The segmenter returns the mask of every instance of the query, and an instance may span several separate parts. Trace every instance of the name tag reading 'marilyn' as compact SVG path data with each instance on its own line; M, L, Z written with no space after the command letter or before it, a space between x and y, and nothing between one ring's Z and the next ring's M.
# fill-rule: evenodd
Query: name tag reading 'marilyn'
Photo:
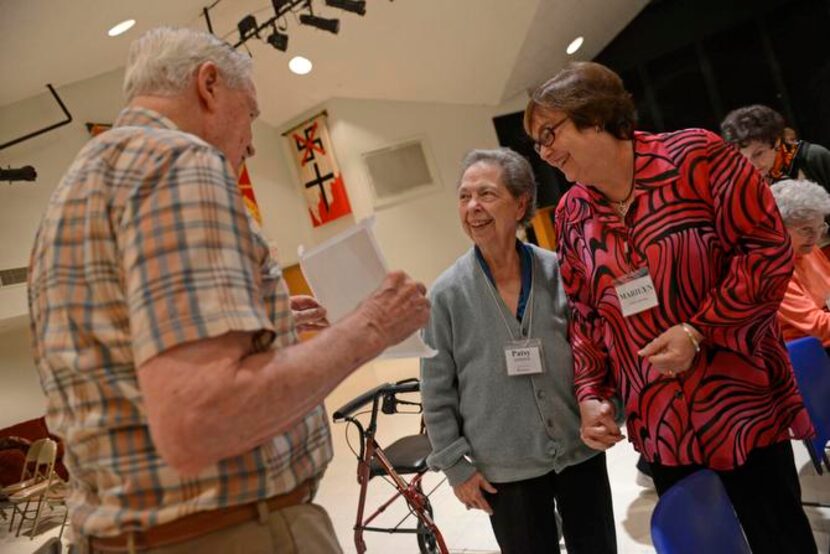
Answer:
M659 305L659 303L654 285L647 268L641 268L622 277L614 282L616 292L622 311L623 316L626 317L645 311Z

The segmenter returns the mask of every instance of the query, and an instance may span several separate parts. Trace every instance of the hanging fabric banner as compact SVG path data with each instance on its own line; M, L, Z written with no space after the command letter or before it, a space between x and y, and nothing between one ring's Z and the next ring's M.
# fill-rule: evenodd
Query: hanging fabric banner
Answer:
M327 116L324 112L290 130L286 134L304 190L310 216L314 227L320 226L352 212L341 173L333 152L327 125Z
M251 216L261 227L262 223L261 214L255 197L252 185L246 165L243 163L239 174L237 183L240 191L243 197L244 203Z

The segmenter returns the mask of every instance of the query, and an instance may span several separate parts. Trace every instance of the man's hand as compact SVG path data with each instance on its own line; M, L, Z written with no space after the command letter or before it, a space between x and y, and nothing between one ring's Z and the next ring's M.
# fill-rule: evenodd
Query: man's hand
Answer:
M294 295L290 297L290 306L294 319L296 328L298 332L315 331L323 329L329 326L329 322L326 317L327 313L325 308L317 302L314 297L306 295Z
M689 369L697 351L689 336L682 325L675 325L657 337L638 353L658 371L671 376ZM703 338L699 332L690 326L687 326L699 343Z
M579 402L581 421L581 438L585 444L594 449L602 451L606 450L625 438L622 434L614 419L615 409L612 403L607 400L589 399Z
M487 514L492 515L492 509L482 494L482 490L494 494L498 492L483 476L480 472L476 471L468 480L461 484L453 487L453 490L458 499L469 509L479 509L485 511Z
M385 346L391 346L402 341L419 329L425 326L429 319L430 303L426 296L426 289L423 284L414 281L403 272L397 271L388 274L379 288L363 302L358 309L366 317L369 326Z

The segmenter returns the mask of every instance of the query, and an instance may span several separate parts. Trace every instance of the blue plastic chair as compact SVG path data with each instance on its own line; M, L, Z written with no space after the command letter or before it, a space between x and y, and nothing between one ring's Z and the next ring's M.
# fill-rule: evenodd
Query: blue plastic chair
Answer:
M823 474L822 463L830 472L830 463L826 451L826 445L830 438L830 359L820 341L814 337L807 337L788 342L787 347L794 370L796 381L811 420L817 433L815 438L804 441L818 474Z
M661 496L651 518L651 532L653 544L658 554L752 554L732 504L720 479L716 473L710 470L702 469L676 483Z

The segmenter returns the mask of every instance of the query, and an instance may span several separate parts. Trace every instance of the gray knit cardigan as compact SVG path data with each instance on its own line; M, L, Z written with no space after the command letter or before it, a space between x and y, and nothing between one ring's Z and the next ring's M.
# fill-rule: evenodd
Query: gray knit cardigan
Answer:
M503 483L533 478L580 463L598 453L585 445L579 437L580 417L573 389L572 358L567 338L567 301L561 285L556 254L531 245L533 262L531 295L521 323L511 314L480 266L472 249L462 256L436 280L430 292L432 304L431 318L424 333L425 341L438 352L437 357L421 360L421 387L425 420L433 451L427 460L431 468L444 471L453 486L464 482L478 469L490 483ZM504 346L510 338L505 321L517 339L527 329L532 312L531 337L541 339L546 370L542 375L507 376Z

